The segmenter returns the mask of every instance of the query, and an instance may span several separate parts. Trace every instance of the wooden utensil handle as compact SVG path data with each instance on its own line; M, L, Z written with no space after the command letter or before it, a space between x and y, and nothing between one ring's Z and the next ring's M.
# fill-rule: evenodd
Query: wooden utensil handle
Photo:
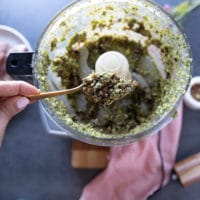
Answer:
M45 92L35 95L29 95L24 97L26 97L31 101L35 101L41 99L53 97L62 95L71 94L75 93L82 90L83 86L83 84L80 85L74 88L63 90L53 91L49 92ZM4 101L12 97L5 97L6 98L2 97L4 98L0 98L0 101ZM15 96L11 96L13 97Z
M198 166L195 166L187 170L180 176L179 175L179 179L183 187L186 187L196 182L200 181L200 165L196 165Z
M191 156L190 157L176 163L174 167L175 172L180 175L184 173L184 171L185 171L197 165L200 165L200 152L196 154Z
M178 162L175 164L174 169L179 179L182 186L185 187L190 185L198 181L200 181L200 153L198 153L188 158Z
M53 97L62 95L71 94L72 94L81 90L83 86L83 84L80 85L74 88L70 89L55 91L41 93L37 95L30 95L26 97L29 98L31 102L32 101L33 101L41 99Z

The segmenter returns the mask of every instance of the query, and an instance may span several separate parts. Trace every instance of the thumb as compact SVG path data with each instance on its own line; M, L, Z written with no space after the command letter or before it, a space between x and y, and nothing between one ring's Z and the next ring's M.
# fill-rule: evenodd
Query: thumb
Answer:
M3 139L4 134L9 121L10 121L10 119L25 108L30 102L28 98L24 97L13 97L6 100L1 104L0 105L0 146L1 146Z

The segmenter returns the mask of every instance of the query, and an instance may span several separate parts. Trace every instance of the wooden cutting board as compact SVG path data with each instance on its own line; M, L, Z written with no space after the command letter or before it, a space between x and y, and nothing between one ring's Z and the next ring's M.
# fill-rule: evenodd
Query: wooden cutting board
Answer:
M108 163L108 159L110 147L103 147L87 144L74 140L72 142L72 150L71 163L72 167L76 168L95 169L101 169L106 167Z

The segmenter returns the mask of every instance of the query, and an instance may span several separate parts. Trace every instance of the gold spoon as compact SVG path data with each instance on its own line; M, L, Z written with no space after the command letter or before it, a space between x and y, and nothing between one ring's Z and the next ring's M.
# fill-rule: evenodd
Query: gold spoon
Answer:
M134 90L137 85L138 85L136 81L129 80L120 78L117 75L113 74L99 74L91 73L90 75L84 78L82 84L76 87L69 89L54 91L48 92L44 92L37 94L24 96L26 97L32 102L38 100L46 98L56 97L57 96L71 94L81 91L90 98L93 102L97 103L101 103L103 105L107 106L120 99L124 97ZM9 98L0 98L0 101L6 100ZM94 85L98 85L97 89ZM113 89L112 86L110 89L110 85L113 85ZM97 80L98 80L98 84L97 84ZM115 84L116 88L114 86ZM108 94L110 93L111 95Z
M33 101L41 99L46 98L54 97L62 95L71 94L75 93L82 90L83 86L83 82L82 84L74 88L63 90L56 91L46 92L41 93L36 95L32 95L26 96L30 101Z

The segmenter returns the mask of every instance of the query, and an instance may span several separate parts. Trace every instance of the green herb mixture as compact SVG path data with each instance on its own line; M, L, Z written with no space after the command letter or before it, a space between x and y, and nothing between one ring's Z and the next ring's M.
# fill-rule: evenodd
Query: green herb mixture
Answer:
M105 107L106 107L112 104L118 100L123 98L133 92L137 85L137 81L128 80L121 78L114 74L105 73L101 74L92 73L90 75L83 79L83 92L86 96L87 94L88 99L97 104L98 103Z
M37 67L37 71L41 88L45 91L49 90L48 73L50 71L56 74L60 79L62 88L72 88L79 85L86 80L91 86L84 90L85 94L81 93L66 96L69 106L56 98L47 99L46 103L54 114L66 124L84 134L100 138L110 138L125 137L139 133L151 127L162 116L171 109L181 94L185 92L184 85L189 76L190 66L190 60L185 39L179 32L175 33L171 32L169 26L164 26L159 22L159 18L152 19L145 15L141 15L140 8L131 4L124 9L109 5L88 7L87 14L90 16L83 22L83 29L77 32L76 23L68 16L64 17L62 22L57 26L61 31L60 36L52 37L51 41L41 45L45 46L40 53L41 57ZM95 77L95 73L85 80L80 71L84 66L80 65L81 56L80 52L82 48L86 48L88 52L88 56L87 61L90 73L94 70L95 62L100 55L108 51L117 51L123 54L127 57L130 67L132 78L138 82L138 87L134 84L130 87L126 87L122 90L118 84L114 91L119 91L112 97L107 98L101 95L101 84L94 83ZM55 52L63 41L65 51L62 54ZM178 75L178 79L174 80L172 75L175 71ZM106 84L115 79L111 76L107 80ZM110 89L104 94L109 95L113 94ZM66 23L71 20L73 22L73 25ZM121 99L121 92L125 97ZM77 23L78 28L82 25ZM101 103L107 106L102 107ZM115 13L120 13L116 17ZM140 11L140 20L138 17ZM113 103L113 100L119 99ZM85 23L88 19L89 23ZM182 69L178 68L182 65ZM100 96L97 96L97 91Z

